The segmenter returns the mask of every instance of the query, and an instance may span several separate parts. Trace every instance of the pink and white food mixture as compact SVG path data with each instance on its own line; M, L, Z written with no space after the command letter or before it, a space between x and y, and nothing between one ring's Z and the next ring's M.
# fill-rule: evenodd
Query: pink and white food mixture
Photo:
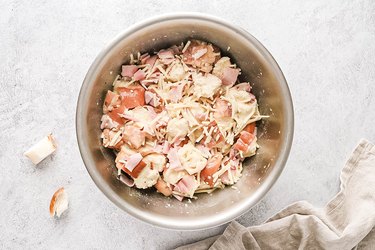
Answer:
M227 57L222 57L219 49L212 44L192 39L185 44L161 50L155 54L139 54L135 57L131 54L130 63L122 66L121 76L117 76L113 84L113 90L108 91L105 98L101 123L103 146L114 150L117 156L115 160L120 180L127 185L142 189L154 187L165 196L173 196L181 201L184 197L195 198L194 194L212 191L236 183L241 176L243 160L255 154L258 147L255 122L261 119L256 98L251 92L250 83L237 81L241 70Z

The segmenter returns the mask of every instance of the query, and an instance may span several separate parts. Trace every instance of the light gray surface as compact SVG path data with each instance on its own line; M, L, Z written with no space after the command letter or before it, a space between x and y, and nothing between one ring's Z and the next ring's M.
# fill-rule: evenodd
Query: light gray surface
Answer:
M238 220L245 225L256 225L291 202L304 199L318 206L325 204L338 190L340 170L349 154L362 136L375 142L375 1L315 1L310 3L298 1L279 2L237 1L108 1L104 5L99 1L13 1L0 1L0 142L0 248L87 248L110 249L124 248L139 249L166 249L223 232L224 226L209 230L194 232L182 232L159 229L134 219L110 203L92 182L84 167L76 144L74 119L76 102L80 85L89 66L102 47L120 31L139 20L158 14L176 11L206 11L243 27L257 38L268 48L280 65L289 83L295 106L295 138L288 163L278 182L260 203ZM55 134L59 145L57 153L35 168L22 154L25 150L51 131ZM49 201L54 191L64 185L70 196L70 210L59 220L50 219L48 212Z

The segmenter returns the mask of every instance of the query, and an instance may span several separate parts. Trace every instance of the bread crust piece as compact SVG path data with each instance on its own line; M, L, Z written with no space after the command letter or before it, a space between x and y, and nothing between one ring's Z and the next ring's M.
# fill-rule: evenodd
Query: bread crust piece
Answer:
M68 198L66 193L64 187L61 187L54 193L51 199L49 209L51 217L53 217L56 215L58 218L68 207L68 202L67 200Z
M35 165L39 164L40 162L50 155L55 151L57 147L55 139L52 134L48 134L50 135L46 136L41 140L24 153L24 155L30 159Z

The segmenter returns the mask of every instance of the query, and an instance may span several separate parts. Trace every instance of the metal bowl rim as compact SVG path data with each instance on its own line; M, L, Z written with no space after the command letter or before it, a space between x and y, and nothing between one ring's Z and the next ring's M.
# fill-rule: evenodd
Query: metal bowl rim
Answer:
M155 16L144 20L133 25L118 34L112 41L108 43L96 57L89 69L85 77L80 90L77 103L76 114L76 136L81 156L85 166L89 174L96 185L108 199L112 201L117 206L134 217L143 221L164 229L185 230L200 230L215 227L226 223L240 216L260 201L271 188L279 177L285 166L291 149L293 139L294 127L294 112L291 94L285 77L276 61L267 49L254 37L245 30L235 26L220 18L207 14L188 12L182 12L178 13L172 13ZM214 216L213 219L197 221L189 221L189 224L183 224L177 220L163 220L150 216L139 210L135 211L128 206L117 194L104 183L101 182L100 176L90 162L92 160L89 155L87 148L88 146L84 144L84 137L82 131L85 118L80 115L83 111L84 97L92 79L96 74L99 66L102 60L120 41L136 31L156 23L179 19L193 19L211 22L228 28L243 36L259 50L268 62L279 75L281 79L279 83L284 92L286 103L287 116L285 120L287 124L287 130L284 136L284 143L281 149L279 161L275 162L275 167L261 186L253 195L242 204L241 208L231 211L225 216Z

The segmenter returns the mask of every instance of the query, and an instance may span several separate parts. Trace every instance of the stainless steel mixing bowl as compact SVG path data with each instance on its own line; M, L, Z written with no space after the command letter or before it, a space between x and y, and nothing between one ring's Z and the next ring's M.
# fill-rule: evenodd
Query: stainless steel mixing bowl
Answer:
M219 225L234 219L254 206L269 190L283 170L291 147L293 134L293 109L291 97L286 81L279 67L269 52L252 36L244 30L217 18L202 14L180 13L160 16L137 24L123 32L105 47L92 64L84 80L78 100L76 118L76 125L77 137L82 158L91 177L100 190L116 205L133 216L151 224L166 228L184 230L202 229ZM125 186L116 179L116 172L114 168L114 156L111 151L102 147L100 136L100 120L102 113L102 106L106 91L112 87L112 83L115 77L119 73L122 64L129 61L129 53L156 51L192 38L200 39L211 42L221 48L224 55L229 55L242 70L240 80L252 82L253 91L258 99L261 114L270 116L258 124L258 132L260 148L256 156L245 162L243 176L233 189L229 187L209 194L199 194L197 200L180 202L172 198L167 198L158 193L148 190L139 190Z

